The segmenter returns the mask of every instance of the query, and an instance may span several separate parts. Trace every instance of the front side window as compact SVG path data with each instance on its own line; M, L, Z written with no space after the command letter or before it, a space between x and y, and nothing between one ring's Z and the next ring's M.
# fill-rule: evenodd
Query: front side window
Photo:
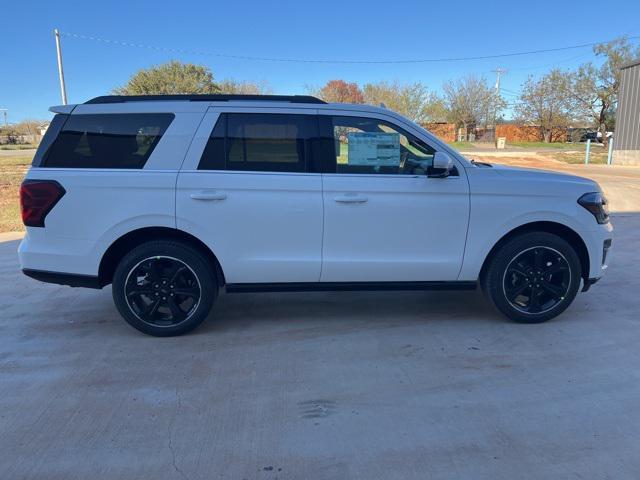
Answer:
M402 174L411 175L424 174L433 164L433 157L435 150L416 138L393 125L382 120L371 118L337 116L332 118L332 124L335 149L336 165L336 173L381 174Z
M173 119L174 114L143 114L86 114L70 115L44 157L43 166L55 168L99 168L142 169Z
M203 170L267 171L282 172L306 172L311 154L311 142L317 135L317 121L314 116L289 114L230 114L221 114L206 146L198 169Z

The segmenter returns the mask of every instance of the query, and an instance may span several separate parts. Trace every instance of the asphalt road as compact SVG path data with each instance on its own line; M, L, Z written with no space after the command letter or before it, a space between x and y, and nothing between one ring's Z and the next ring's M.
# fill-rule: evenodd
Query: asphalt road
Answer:
M223 295L206 324L191 336L163 339L143 336L120 320L111 301L110 290L96 291L40 284L19 274L15 240L0 242L0 479L385 479L444 479L637 478L640 469L640 285L638 244L640 214L615 216L616 235L609 274L554 321L540 325L516 325L501 318L475 293L453 292L332 293Z

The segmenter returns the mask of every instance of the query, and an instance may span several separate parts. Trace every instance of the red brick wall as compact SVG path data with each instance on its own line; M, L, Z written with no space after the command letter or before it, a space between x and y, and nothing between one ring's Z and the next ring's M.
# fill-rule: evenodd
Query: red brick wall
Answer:
M455 124L451 123L426 123L421 125L422 126L441 139L448 142L452 142L456 141L456 129Z
M540 128L536 126L526 126L510 124L496 125L496 137L505 137L507 142L536 142L543 141L543 136ZM556 142L563 142L567 141L566 129L557 129L552 133L552 137L551 141Z

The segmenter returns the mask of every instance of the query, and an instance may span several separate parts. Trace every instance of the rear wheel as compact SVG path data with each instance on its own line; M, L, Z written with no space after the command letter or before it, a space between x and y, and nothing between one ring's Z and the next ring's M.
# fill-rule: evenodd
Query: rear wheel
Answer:
M156 336L171 336L180 335L197 327L207 316L217 295L218 287L212 266L200 252L185 244L172 241L152 241L136 247L121 260L114 274L112 290L115 304L123 318L135 328L145 333Z
M540 323L555 317L565 310L574 299L579 288L581 276L581 264L575 251L565 240L553 234L545 232L532 232L517 236L507 241L490 259L483 280L483 290L492 303L504 314L515 321L523 323Z

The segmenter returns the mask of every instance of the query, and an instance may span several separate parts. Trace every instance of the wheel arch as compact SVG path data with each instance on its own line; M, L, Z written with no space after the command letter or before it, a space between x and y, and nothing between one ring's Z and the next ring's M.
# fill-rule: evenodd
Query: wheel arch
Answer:
M129 232L120 237L111 244L105 252L102 257L99 265L98 276L101 287L108 285L112 282L114 272L119 262L124 256L128 252L139 245L148 241L162 239L168 239L183 242L191 246L201 252L210 262L216 273L216 277L220 286L225 285L225 280L224 273L219 261L211 249L204 243L196 237L184 231L167 227L144 227Z
M586 244L580 235L574 230L560 223L549 221L537 221L524 224L517 227L508 232L499 239L486 256L481 267L479 279L483 282L489 261L495 254L506 242L515 237L524 233L537 232L545 232L554 234L565 240L575 249L580 261L582 273L582 277L585 281L589 278L590 264L589 253Z

